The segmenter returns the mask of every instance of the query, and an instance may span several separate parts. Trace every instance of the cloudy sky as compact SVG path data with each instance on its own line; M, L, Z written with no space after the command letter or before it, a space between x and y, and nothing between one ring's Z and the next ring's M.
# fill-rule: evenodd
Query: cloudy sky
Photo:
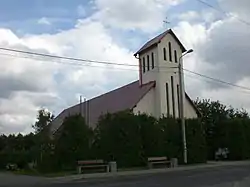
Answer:
M186 48L193 48L195 52L185 57L185 68L194 71L242 86L250 87L250 52L250 10L250 0L204 0L220 11L215 10L196 0L68 0L24 0L20 1L12 0L0 1L0 47L10 48L65 56L126 64L138 64L132 54L147 40L166 29L171 27L183 43ZM88 99L137 79L138 73L135 68L124 66L109 66L93 63L82 63L30 56L0 50L0 133L15 133L19 132L26 133L32 131L31 126L34 122L38 108L44 107L57 114L66 107L76 104L79 100L79 95L82 95ZM250 109L250 91L232 87L217 83L190 73L185 72L185 78L186 89L193 99L197 97L219 100L228 105ZM162 22L167 18L170 24L166 25Z

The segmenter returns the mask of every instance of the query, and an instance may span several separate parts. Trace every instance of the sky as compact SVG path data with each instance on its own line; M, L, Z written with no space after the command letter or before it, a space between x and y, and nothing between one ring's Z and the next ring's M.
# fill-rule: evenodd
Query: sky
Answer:
M192 48L194 52L184 58L184 68L222 80L250 88L250 55L248 51L250 47L250 0L202 0L213 6L214 9L197 0L70 0L24 0L20 1L12 0L1 0L0 5L0 47L10 48L28 51L86 59L124 64L139 64L133 55L146 41L169 28L173 30L187 49ZM31 125L35 122L37 110L44 107L56 115L64 109L78 103L80 95L89 99L123 85L138 79L138 72L136 68L126 66L89 63L74 63L69 61L47 58L40 58L33 56L27 56L16 53L0 50L0 134L20 133L27 133L32 131ZM244 108L250 112L250 91L226 85L200 77L191 73L185 72L185 89L192 99L201 98L209 98L237 108ZM163 23L167 18L169 24Z

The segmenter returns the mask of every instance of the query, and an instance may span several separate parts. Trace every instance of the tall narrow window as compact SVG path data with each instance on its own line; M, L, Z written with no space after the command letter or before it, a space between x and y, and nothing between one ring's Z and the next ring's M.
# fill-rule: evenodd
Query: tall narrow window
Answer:
M169 41L168 45L169 51L169 61L172 62L172 54L171 43Z
M154 69L154 53L151 53L151 57L152 65L152 69Z
M166 85L166 98L167 112L167 117L171 116L170 115L169 106L169 87L167 82Z
M172 100L173 114L174 119L176 115L175 114L175 96L174 92L175 94L174 89L174 80L172 75L171 78L171 84L172 96Z
M163 48L163 52L164 60L167 60L166 52L166 48Z
M149 72L150 68L150 59L148 54L147 56L147 69Z
M177 85L177 95L178 109L178 115L180 118L180 94L179 85Z
M145 57L143 57L143 73L145 73Z
M179 62L178 61L177 56L177 52L178 51L174 50L174 53L175 63Z

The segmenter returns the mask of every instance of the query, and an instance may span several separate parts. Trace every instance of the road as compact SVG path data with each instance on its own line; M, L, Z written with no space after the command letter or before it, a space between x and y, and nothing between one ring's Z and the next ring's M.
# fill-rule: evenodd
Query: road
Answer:
M85 181L83 180L70 183L48 185L54 187L116 187L137 187L141 186L146 187L236 187L240 186L241 187L250 186L250 165L247 166L228 166L213 168L201 169L189 171L177 171L173 172L156 174L127 177L122 177L110 179L100 179L96 181L91 180ZM246 181L248 184L247 186Z
M22 186L29 187L33 186L50 187L141 187L139 186L146 187L250 187L250 165L245 165L243 166L224 166L211 168L190 170L191 171L175 171L164 173L152 174L148 174L133 176L126 176L109 178L97 179L89 179L74 181L66 183L54 183L43 181L42 183L42 179L34 178L15 176L9 176L9 178L14 183L6 183L3 185L3 181L0 174L0 186L9 186L7 187ZM25 179L27 183L23 183ZM234 183L238 181L238 184Z

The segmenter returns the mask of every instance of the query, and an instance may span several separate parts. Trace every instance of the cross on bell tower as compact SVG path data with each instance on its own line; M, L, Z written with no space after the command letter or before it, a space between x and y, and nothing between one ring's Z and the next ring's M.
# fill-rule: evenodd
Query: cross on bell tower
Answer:
M165 29L169 29L168 25L169 26L170 25L170 21L168 21L168 17L165 17L165 20L164 18L163 22Z

